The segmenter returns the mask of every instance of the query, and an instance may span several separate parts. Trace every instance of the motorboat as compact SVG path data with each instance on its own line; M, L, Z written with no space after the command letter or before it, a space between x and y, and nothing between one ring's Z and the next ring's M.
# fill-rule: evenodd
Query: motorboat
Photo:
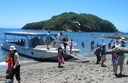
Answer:
M13 31L7 31L5 32L4 33L4 38L2 46L1 44L1 48L2 48L9 51L10 47L11 46L15 46L18 53L27 57L28 57L40 60L44 60L57 61L58 57L57 59L58 55L58 46L53 47L52 43L50 46L50 49L47 49L46 45L44 41L47 33L39 32L29 32L21 31L23 32L17 31L19 32ZM67 60L70 58L71 58L70 53L70 49L68 45L67 48L64 53L64 59ZM81 51L79 49L73 48L72 51L76 54L77 54ZM53 38L57 36L59 34L57 33L50 33L50 34L52 37ZM62 44L59 44L63 47L61 48L64 48Z

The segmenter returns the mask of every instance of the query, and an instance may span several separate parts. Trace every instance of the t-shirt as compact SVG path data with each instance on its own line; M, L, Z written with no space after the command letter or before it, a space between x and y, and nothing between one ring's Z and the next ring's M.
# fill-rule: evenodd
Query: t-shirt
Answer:
M8 64L8 68L11 69L13 64L13 62L12 58L7 58L6 61Z
M103 48L101 50L101 55L106 55L106 50L107 49Z
M51 41L50 37L51 37L49 33L47 33L46 36L45 41Z

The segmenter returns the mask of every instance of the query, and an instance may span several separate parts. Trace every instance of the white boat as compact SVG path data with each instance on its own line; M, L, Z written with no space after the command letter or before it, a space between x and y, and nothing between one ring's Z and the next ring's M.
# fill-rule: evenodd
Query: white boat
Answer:
M10 46L15 46L18 53L19 53L27 57L28 57L41 60L46 60L57 61L58 57L57 59L58 53L58 47L52 47L52 45L50 45L50 47L49 51L46 47L45 42L44 44L44 39L46 35L46 33L42 33L28 32L23 32L7 31L9 32L4 32L4 39L3 43L1 47L2 48L6 50L9 50ZM67 46L66 53L64 53L64 59L66 60L70 58L71 58L69 46ZM76 55L78 53L81 51L79 49L75 49L76 48L72 49L73 53L74 51ZM55 36L59 34L57 33L58 34L54 33L50 33L52 37L56 37Z

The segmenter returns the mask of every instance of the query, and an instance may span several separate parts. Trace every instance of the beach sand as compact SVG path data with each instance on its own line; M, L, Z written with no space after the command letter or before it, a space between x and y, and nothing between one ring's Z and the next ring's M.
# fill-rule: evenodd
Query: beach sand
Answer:
M21 65L21 76L22 82L20 83L128 83L128 77L118 78L113 75L113 72L111 59L111 55L107 55L107 59L105 63L108 66L106 67L101 67L101 65L99 64L95 64L96 60L96 57L92 57L88 59L90 59L90 62L82 63L82 62L78 60L72 61L66 61L64 65L63 64L64 68L58 68L58 63L56 62L38 62L33 64L27 65ZM125 57L123 72L123 74L124 74L128 75L128 65L126 65L126 63L128 59L128 54L126 54ZM1 70L0 73L0 83L5 83L5 70ZM15 82L13 83L17 83L15 78L14 77Z

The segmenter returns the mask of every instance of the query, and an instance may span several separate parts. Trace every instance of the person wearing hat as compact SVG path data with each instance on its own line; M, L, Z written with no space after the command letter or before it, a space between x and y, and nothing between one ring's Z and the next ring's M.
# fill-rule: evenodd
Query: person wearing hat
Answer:
M126 46L126 41L124 37L121 37L120 42L121 42L121 46L124 47Z
M114 63L115 61L114 66L114 74L116 77L120 77L124 76L122 73L123 68L123 64L125 57L124 52L119 50L118 48L123 47L125 47L126 43L125 38L123 37L121 37L120 41L120 45L118 41L117 46L115 43L115 50L116 48L115 54L116 52L116 57ZM118 66L120 66L120 73L118 74L117 75Z
M14 46L10 46L10 49L9 49L11 52L12 53L11 56L13 60L13 69L14 73L13 71L10 77L10 83L13 83L13 78L15 74L16 80L17 78L18 83L21 83L20 72L20 68L19 55L16 50L16 47Z

